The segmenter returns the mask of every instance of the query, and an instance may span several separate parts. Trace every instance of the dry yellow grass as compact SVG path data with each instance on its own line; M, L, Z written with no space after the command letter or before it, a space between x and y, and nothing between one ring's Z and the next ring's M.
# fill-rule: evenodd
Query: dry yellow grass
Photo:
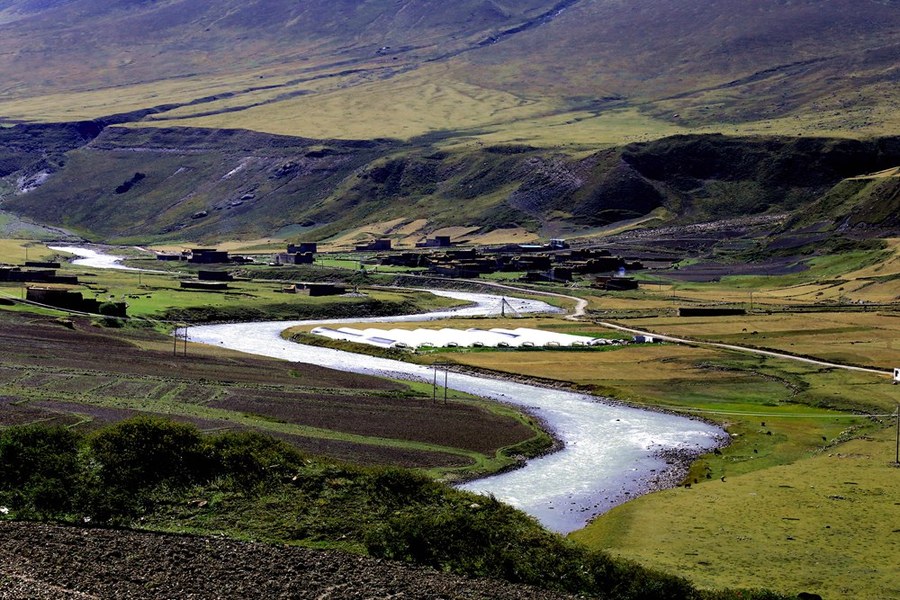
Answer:
M7 118L43 122L56 122L98 118L114 114L138 110L164 104L186 102L194 99L261 85L259 76L256 72L243 75L199 78L193 79L176 79L160 82L100 89L92 91L40 96L31 98L0 101L0 114ZM266 84L279 84L285 81L287 77L277 76L265 80Z
M629 320L629 325L678 336L686 336L729 343L762 347L839 362L879 367L887 369L900 365L900 317L893 313L871 312L829 312L825 313L764 314L744 315L737 317L672 317Z
M885 242L888 250L892 253L891 256L875 265L871 265L862 269L848 273L844 278L851 279L869 277L880 277L900 274L900 238L885 238Z
M849 180L868 180L900 177L900 167L894 167L888 169L867 175L849 178Z
M44 243L26 240L0 239L0 263L16 264L20 265L25 263L26 256L28 260L43 260L48 259L54 256L55 252L48 249Z
M582 384L603 386L609 380L621 381L630 380L637 385L649 382L657 382L680 378L698 377L707 381L730 376L720 372L713 372L693 368L697 363L722 355L717 351L703 348L669 345L633 345L610 351L568 351L498 352L447 353L438 356L439 360L446 360L466 365L530 376Z
M507 228L494 230L481 235L474 236L470 236L471 241L476 244L493 245L512 243L530 243L539 241L539 235L520 227L516 228Z
M185 108L177 113L179 125L206 127L239 127L277 134L296 135L319 138L331 137L365 139L384 137L407 139L434 131L479 128L493 124L502 124L551 112L556 112L557 108L542 101L524 98L459 82L449 81L439 83L440 67L421 68L416 73L368 83L353 79L345 80L342 84L353 89L321 89L316 93L231 113L192 118L188 114L204 110ZM164 115L160 124L169 125L176 123ZM337 82L328 82L328 88L334 88Z
M39 121L54 121L88 119L170 103L180 103L227 92L241 92L231 97L167 111L128 126L188 126L222 128L242 128L269 133L320 138L368 139L378 137L407 139L437 131L452 131L462 135L450 144L526 142L537 145L568 145L576 152L579 146L610 145L650 139L687 132L687 128L660 121L629 108L599 113L570 111L558 101L539 97L524 97L463 82L439 65L424 66L411 73L383 79L380 70L292 83L299 65L287 66L234 75L216 75L22 99L0 101L0 112L10 118ZM242 90L272 85L281 87L247 92Z
M351 250L356 244L378 237L392 238L394 248L414 248L416 243L427 237L435 235L450 235L455 241L464 236L469 243L484 245L533 242L539 240L538 235L523 228L508 228L496 230L482 234L475 234L479 227L458 227L444 228L431 232L428 226L428 221L421 219L410 221L395 219L389 221L377 222L365 225L346 231L335 237L321 242L320 247L321 251L336 252Z

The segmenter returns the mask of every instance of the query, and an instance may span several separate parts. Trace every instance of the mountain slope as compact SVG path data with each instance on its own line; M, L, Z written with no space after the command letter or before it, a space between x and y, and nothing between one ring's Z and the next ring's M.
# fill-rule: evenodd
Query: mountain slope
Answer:
M405 137L442 130L457 131L454 121L433 118L466 102L466 135L483 135L478 126L511 132L518 123L531 123L530 136L558 114L559 143L582 132L603 137L610 110L639 109L645 120L628 120L635 135L660 136L659 127L703 128L779 133L827 132L848 135L897 132L900 110L900 4L893 0L603 0L509 1L475 0L436 4L422 0L367 2L308 0L158 0L151 2L84 0L49 1L7 0L0 4L0 70L9 76L0 90L0 117L31 120L91 118L164 104L199 103L152 117L180 119L172 124L243 128L313 137ZM306 126L304 115L328 118L328 130ZM425 123L405 134L402 122L415 122L421 112L429 113Z
M388 140L360 141L303 139L232 130L107 127L97 138L48 162L35 146L33 165L10 177L43 183L4 202L4 208L43 222L71 228L99 241L220 240L266 236L279 232L320 240L364 224L398 220L402 222L423 221L421 235L449 226L475 227L487 231L512 225L550 236L635 218L661 208L683 221L713 219L803 208L844 179L881 170L900 163L900 137L866 141L770 137L683 136L601 150L579 159L558 151L516 144L448 149L426 144L408 145Z
M428 220L423 233L443 225L492 228L516 224L551 236L662 211L678 220L706 219L803 208L843 180L897 166L895 137L900 129L900 2L887 0L477 0L441 4L422 0L0 0L0 122L69 122L51 129L29 126L0 128L0 199L6 209L105 239L220 239L299 231L322 238L363 223L401 218ZM848 182L816 206L826 222L840 221L863 202L866 219L843 219L851 225L879 227L891 219L890 192L850 193L862 184Z
M553 7L554 3L543 0L500 2L488 0L462 0L435 7L427 1L375 2L308 0L164 0L135 2L127 0L70 0L39 2L11 0L0 4L0 70L18 75L20 84L7 92L17 96L125 85L191 76L254 71L289 63L297 70L344 66L366 61L389 61L386 55L414 51L426 59L465 43L474 43L500 28L514 26Z

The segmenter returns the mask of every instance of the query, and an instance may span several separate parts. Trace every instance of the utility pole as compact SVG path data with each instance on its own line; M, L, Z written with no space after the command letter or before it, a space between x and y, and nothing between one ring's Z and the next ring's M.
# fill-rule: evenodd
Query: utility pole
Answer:
M433 366L433 402L437 403L437 377L439 368L443 367L444 371L444 382L443 401L446 405L448 401L448 390L447 386L448 382L448 376L449 368L447 363L442 364L436 362Z
M895 463L900 466L900 402L897 406L896 431L896 436L895 459Z
M173 356L177 356L177 350L178 334L179 330L177 325L176 325L173 332Z

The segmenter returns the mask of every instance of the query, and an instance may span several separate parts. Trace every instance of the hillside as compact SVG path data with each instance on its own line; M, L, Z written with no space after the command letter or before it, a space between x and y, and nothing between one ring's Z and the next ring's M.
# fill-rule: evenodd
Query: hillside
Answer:
M521 2L474 0L439 4L413 0L398 3L265 0L160 0L153 2L55 1L7 0L0 4L0 68L8 77L0 92L0 118L15 120L70 121L158 107L155 115L144 120L209 127L232 127L317 138L413 137L432 133L540 141L544 143L624 141L697 130L853 135L893 133L897 126L900 5L892 0L805 0L801 2L721 0L529 0Z
M514 227L545 237L568 234L650 214L683 222L793 210L807 206L844 180L896 167L900 109L897 56L900 49L900 3L890 0L760 0L595 0L467 0L454 3L255 0L157 0L153 2L82 0L0 0L0 69L8 76L0 90L0 123L21 125L0 128L0 204L19 215L106 241L219 240L265 236L323 239L372 222L419 222L408 235L423 235L447 227L487 230ZM856 211L854 201L869 202L866 220L848 219L849 228L896 230L884 190L861 196L852 182L817 204L818 221L836 222Z
M56 126L31 137L33 144L7 183L15 180L22 193L7 198L3 207L43 223L69 228L95 240L132 241L252 239L271 235L321 240L363 224L397 220L402 224L417 223L403 235L427 235L440 228L461 227L484 231L519 226L544 236L566 234L663 211L682 223L791 210L808 205L843 180L900 165L900 138L859 141L819 138L682 136L600 150L578 159L558 150L519 145L495 145L444 150L429 144L412 145L390 140L354 141L295 138L232 130L107 127L93 140L58 142ZM883 211L868 225L896 227L888 218L895 213ZM44 131L35 125L26 131Z

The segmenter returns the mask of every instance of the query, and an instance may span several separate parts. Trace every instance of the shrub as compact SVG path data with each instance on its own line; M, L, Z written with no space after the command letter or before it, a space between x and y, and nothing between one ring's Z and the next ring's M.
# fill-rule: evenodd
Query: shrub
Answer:
M254 432L223 433L207 441L216 474L224 476L232 481L237 487L247 491L264 484L277 482L296 471L304 459L299 451L283 441Z
M29 425L9 428L0 432L0 491L6 502L22 516L36 515L43 516L69 512L79 491L80 475L78 451L80 436L67 428Z
M407 507L414 503L426 503L439 500L445 495L446 488L424 474L405 469L391 467L375 468L370 477L370 490L373 500L391 509Z
M544 529L530 517L511 507L489 498L461 495L453 501L420 505L394 515L383 525L371 531L366 540L368 551L375 556L405 561L472 576L492 577L575 593L587 593L601 598L662 600L694 598L694 588L684 579L647 570L576 545Z
M90 439L90 449L95 462L93 496L86 501L98 518L105 519L132 514L147 507L153 489L163 485L173 488L183 488L192 483L208 478L212 470L212 462L206 453L198 430L195 426L145 417L139 417L118 423L102 430Z

